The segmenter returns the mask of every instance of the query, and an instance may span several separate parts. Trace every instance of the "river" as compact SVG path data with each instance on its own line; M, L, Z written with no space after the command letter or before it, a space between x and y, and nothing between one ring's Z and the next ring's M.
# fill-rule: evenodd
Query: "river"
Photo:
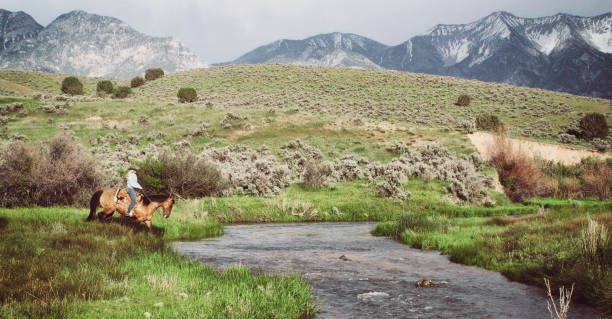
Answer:
M256 273L276 274L299 273L310 283L320 310L316 318L550 318L546 309L546 296L541 289L509 281L499 274L476 267L457 264L438 252L412 249L387 238L374 237L369 234L375 223L312 223L308 224L273 224L226 226L222 237L196 242L176 242L174 247L181 255L199 260L220 269L235 265L246 265ZM590 308L572 304L569 318L594 318L597 314ZM423 277L441 285L435 288L416 288L415 283Z

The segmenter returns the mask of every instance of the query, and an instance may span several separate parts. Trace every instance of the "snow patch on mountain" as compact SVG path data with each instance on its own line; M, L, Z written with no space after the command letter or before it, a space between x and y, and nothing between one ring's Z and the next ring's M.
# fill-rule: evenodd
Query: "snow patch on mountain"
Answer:
M597 49L602 52L608 53L612 53L612 16L607 17L599 21L590 23L587 22L585 28L580 32L581 36L593 46Z
M472 42L464 38L457 41L450 42L447 46L439 48L439 52L443 59L445 67L453 65L461 62L469 56L469 53Z
M560 34L557 30L553 30L547 33L528 33L528 37L535 45L538 50L539 51L547 55L551 55L550 54L560 42Z

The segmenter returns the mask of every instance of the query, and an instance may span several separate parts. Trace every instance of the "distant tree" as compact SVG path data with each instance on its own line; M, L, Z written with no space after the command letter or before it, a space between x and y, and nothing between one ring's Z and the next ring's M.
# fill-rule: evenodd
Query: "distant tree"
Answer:
M142 77L138 76L131 79L131 87L134 88L141 86L145 83L145 81Z
M145 73L145 78L147 81L151 81L162 77L164 76L164 71L160 68L150 68L152 69L147 69Z
M582 130L582 137L590 140L596 138L606 138L608 134L608 125L606 119L604 115L600 113L589 113L580 120L579 125Z
M110 94L113 92L113 85L111 81L107 80L102 80L104 81L99 81L97 84L96 90L98 93L103 92Z
M114 98L125 98L131 94L132 92L130 87L124 86L120 86L115 89L114 94L113 93Z
M61 89L63 93L73 95L81 95L84 93L83 90L83 85L79 80L79 79L73 76L70 76L65 78L62 82L62 84Z
M470 104L470 96L466 95L460 95L455 105L460 106L469 106Z
M179 98L179 102L181 103L190 102L195 102L197 99L197 94L195 89L190 87L183 87L178 90L177 97Z
M503 125L497 116L493 115L490 115L482 114L477 116L475 124L478 129L484 130L497 131L502 129Z

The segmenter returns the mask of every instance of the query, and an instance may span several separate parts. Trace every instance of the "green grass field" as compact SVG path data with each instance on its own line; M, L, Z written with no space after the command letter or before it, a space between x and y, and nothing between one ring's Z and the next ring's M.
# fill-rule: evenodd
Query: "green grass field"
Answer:
M216 271L195 261L182 259L166 245L170 240L191 240L222 235L222 226L215 221L207 219L196 222L187 222L182 210L176 209L174 217L159 224L160 219L155 220L154 236L142 232L134 234L130 225L117 218L109 224L83 222L87 214L85 209L65 208L44 208L0 209L0 301L0 318L143 318L148 313L157 318L305 318L315 314L316 308L306 283L298 276L273 277L261 275L252 275L248 269L239 267L221 271Z

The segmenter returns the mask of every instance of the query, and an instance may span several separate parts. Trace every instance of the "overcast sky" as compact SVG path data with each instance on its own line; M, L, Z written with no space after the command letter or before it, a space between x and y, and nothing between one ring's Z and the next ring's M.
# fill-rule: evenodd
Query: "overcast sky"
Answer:
M44 27L59 15L77 9L98 14L112 16L124 21L139 31L149 35L175 37L197 53L205 61L209 63L230 61L258 46L280 39L302 39L316 34L340 31L359 34L389 45L396 45L440 23L451 24L467 23L483 17L494 11L507 11L522 17L534 17L552 15L561 12L584 16L592 16L612 11L612 0L425 0L421 1L405 0L174 0L170 1L156 0L107 0L95 1L73 0L0 0L0 8L12 11L24 11L33 16Z

